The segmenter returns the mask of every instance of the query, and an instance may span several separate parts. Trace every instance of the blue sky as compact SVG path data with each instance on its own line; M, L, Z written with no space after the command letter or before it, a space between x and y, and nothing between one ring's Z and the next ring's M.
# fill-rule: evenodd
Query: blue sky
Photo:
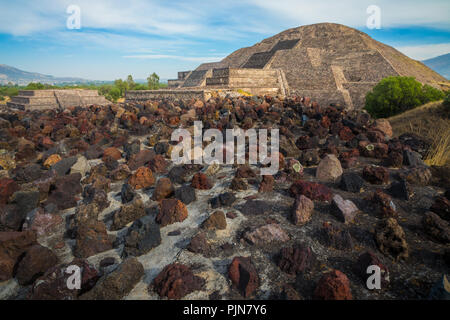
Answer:
M320 22L335 22L354 27L367 33L374 38L393 46L414 59L421 60L450 52L450 0L412 0L365 0L315 1L293 0L211 0L207 1L147 0L67 0L12 1L0 0L0 64L7 64L24 70L60 76L72 76L98 80L112 80L132 74L135 79L143 79L155 71L162 78L175 78L177 71L193 69L203 62L217 61L239 48L252 45L285 29ZM381 29L370 30L365 26L368 15L365 10L371 5L377 5L381 11ZM65 24L70 15L66 11L71 4L80 7L81 28L77 30L68 29Z

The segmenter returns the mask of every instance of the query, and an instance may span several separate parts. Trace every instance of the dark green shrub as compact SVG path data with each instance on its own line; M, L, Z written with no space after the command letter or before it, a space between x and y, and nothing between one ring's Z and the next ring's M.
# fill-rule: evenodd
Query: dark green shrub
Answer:
M423 94L422 95L422 104L424 104L431 101L435 101L443 99L445 96L444 92L433 87L429 85L425 84L422 89Z
M439 90L427 85L422 86L420 82L416 81L414 77L388 77L381 80L366 96L366 101L365 108L372 116L377 118L384 117L389 117L414 108L420 105L433 101L439 100L443 98L444 94Z
M448 93L444 99L443 103L444 107L446 107L449 111L450 109L450 93Z

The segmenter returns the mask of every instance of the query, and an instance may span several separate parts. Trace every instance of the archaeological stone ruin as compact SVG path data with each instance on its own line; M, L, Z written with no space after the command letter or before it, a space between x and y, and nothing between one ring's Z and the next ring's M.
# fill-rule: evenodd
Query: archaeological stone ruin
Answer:
M68 107L96 105L106 105L110 102L104 97L99 95L97 90L70 89L68 90L62 89L60 90L20 90L18 96L12 97L11 101L7 103L8 107L23 110L42 110L50 108L53 109L64 109Z
M382 79L389 76L414 76L418 81L437 87L446 84L447 80L421 63L409 58L393 48L377 41L362 32L339 24L321 23L287 30L250 47L239 49L219 62L201 64L196 70L179 72L177 80L169 80L169 90L137 92L129 91L126 97L128 102L165 97L181 98L192 97L208 97L213 91L235 91L239 90L256 95L262 94L283 96L294 95L307 96L322 104L333 103L351 108L360 108L364 105L366 93Z

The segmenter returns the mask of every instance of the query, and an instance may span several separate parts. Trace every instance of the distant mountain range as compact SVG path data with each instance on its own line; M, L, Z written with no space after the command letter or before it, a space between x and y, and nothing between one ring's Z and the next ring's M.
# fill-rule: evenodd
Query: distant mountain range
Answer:
M68 84L87 84L85 83L104 84L112 83L115 81L89 80L81 78L71 77L56 77L39 73L31 72L24 71L4 64L0 64L0 85L5 85L9 83L17 84L24 86L32 82L39 82L43 84L55 85ZM144 79L135 79L136 83L146 84L148 80ZM163 83L167 83L167 79L161 77L160 82Z
M443 76L448 79L450 79L450 53L443 55L433 58L422 61L424 64L433 70L437 72Z
M70 77L54 77L54 76L37 73L24 71L4 64L0 64L0 84L8 84L9 82L20 85L26 85L31 82L39 82L45 84L49 84L54 85L66 83L87 83L92 81L80 78Z

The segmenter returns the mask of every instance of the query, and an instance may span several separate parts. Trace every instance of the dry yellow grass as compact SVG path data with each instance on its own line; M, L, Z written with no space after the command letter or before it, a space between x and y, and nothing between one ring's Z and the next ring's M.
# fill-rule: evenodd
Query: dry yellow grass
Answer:
M431 143L431 148L424 160L427 165L439 166L450 165L450 113L442 106L442 101L433 102L390 118L389 119L396 137L404 133L413 133L427 140Z
M6 96L4 100L0 100L0 105L6 105L7 102L10 101L10 97Z

